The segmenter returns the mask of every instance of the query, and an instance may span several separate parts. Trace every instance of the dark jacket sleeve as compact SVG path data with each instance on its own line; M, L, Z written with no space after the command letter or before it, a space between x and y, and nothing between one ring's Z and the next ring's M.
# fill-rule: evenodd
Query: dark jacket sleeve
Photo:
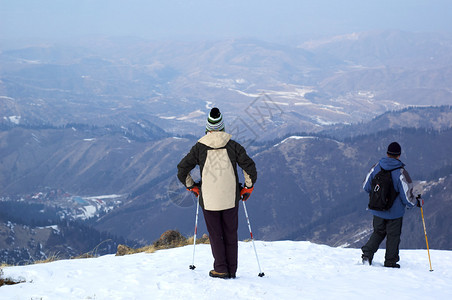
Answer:
M252 182L253 187L257 179L257 172L256 168L255 163L248 155L244 147L237 143L236 147L237 159L237 163L242 170L248 174Z
M189 187L193 185L194 184L193 180L190 175L190 171L195 168L198 163L199 163L198 158L198 144L197 144L192 147L190 151L180 162L177 166L178 170L177 176L178 178L184 186Z

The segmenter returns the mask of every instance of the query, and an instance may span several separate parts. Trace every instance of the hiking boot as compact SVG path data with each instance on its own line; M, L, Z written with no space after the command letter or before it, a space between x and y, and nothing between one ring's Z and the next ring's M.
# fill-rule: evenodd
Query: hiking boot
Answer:
M370 265L372 264L372 260L368 257L363 255L362 258L362 264L365 265Z
M400 268L400 265L396 263L386 263L385 261L384 266L385 267L396 268Z
M230 277L229 273L223 273L214 271L216 270L212 270L209 272L209 276L215 278L219 278L226 279L230 278Z
M236 274L234 273L230 273L229 276L230 279L235 279L236 278Z

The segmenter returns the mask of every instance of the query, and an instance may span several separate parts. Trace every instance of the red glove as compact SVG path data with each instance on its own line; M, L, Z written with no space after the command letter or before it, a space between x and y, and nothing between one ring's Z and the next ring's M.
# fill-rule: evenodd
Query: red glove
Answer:
M250 196L254 188L254 187L249 188L245 186L245 187L242 188L240 194L242 200L244 201L248 200L248 199Z
M200 188L196 185L191 186L193 187L187 187L187 190L194 193L196 197L198 197L200 192L199 189Z

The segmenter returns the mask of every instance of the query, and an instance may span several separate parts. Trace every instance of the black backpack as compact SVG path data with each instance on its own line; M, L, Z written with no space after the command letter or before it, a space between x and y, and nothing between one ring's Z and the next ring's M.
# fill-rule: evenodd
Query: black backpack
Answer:
M401 167L390 170L386 170L382 168L373 178L371 184L371 190L369 194L369 201L368 208L374 210L380 211L384 211L389 210L392 206L399 193L395 190L391 174L391 172L402 167Z

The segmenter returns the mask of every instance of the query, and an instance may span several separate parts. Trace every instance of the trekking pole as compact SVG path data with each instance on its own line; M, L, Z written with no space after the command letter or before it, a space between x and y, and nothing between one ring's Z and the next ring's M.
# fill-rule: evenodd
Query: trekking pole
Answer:
M262 272L258 257L256 249L252 232L248 215L245 203L246 202L242 200L243 205L246 218L248 226L250 233L251 239L253 246L257 261L259 269L259 273L258 275L259 277L263 277L265 274Z
M190 269L193 270L196 268L194 264L195 257L196 239L197 231L198 219L199 205L199 201L197 197L196 198L197 204L196 211L195 224L194 237L193 252L193 256L192 265L189 266Z
M420 206L422 219L424 231L426 243L428 255L429 260L430 270L428 271L432 272L433 271L431 261L429 250L428 240L427 237L427 233L424 218L423 209L422 205ZM423 201L421 200L423 199L419 200L421 197L421 195L417 195L419 196L415 198L419 201Z

